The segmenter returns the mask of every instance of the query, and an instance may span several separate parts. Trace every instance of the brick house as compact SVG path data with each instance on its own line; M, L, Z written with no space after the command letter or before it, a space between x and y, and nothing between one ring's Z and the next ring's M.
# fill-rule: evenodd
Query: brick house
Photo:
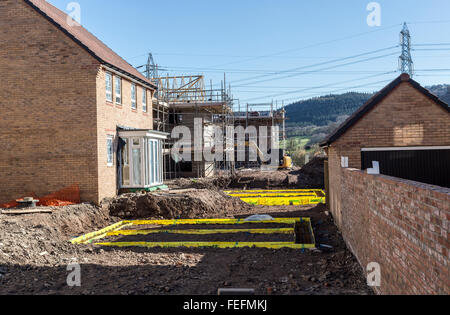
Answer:
M407 75L403 74L375 95L352 115L332 134L320 145L326 150L329 159L328 164L328 187L329 205L339 224L341 213L340 203L342 174L345 168L352 168L364 170L373 167L373 161L378 162L381 174L439 186L448 187L450 178L450 107Z
M152 130L152 100L156 87L145 77L93 35L72 20L63 12L43 0L1 0L0 5L0 72L2 76L0 87L0 141L2 148L0 155L0 204L32 192L41 196L74 184L79 184L82 201L100 202L103 198L115 196L120 188L148 188L162 183L161 142L167 135Z

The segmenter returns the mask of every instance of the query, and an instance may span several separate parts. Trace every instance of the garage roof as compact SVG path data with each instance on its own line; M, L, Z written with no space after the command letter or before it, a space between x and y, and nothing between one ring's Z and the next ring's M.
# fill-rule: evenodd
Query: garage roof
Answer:
M342 123L338 129L324 140L320 145L322 147L328 146L334 142L339 138L350 128L355 124L367 113L372 109L379 103L390 93L398 86L403 82L408 82L415 88L420 92L426 96L431 99L437 104L443 108L450 113L450 109L448 105L437 97L428 90L423 87L417 82L410 78L408 74L404 73L397 78L371 98L361 107L356 111L343 123Z

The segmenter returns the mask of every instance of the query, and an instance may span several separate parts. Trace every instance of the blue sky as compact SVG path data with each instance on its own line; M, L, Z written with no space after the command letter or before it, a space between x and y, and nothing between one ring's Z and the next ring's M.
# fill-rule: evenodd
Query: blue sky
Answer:
M148 51L153 53L157 63L171 74L204 74L208 85L211 79L217 85L223 78L223 72L227 72L227 80L231 85L234 97L244 103L260 103L275 100L286 102L331 93L342 93L348 91L376 91L396 77L400 52L398 45L401 24L408 21L414 45L431 44L450 44L450 0L377 0L381 7L381 27L369 27L366 20L370 12L365 9L370 0L307 0L235 0L219 1L207 0L175 1L131 0L78 0L81 6L81 21L84 26L134 66L145 64ZM414 46L413 57L417 71L415 79L424 85L450 83L450 45L433 46ZM309 66L351 56L380 50L380 52L318 66ZM48 0L65 12L70 0ZM378 56L380 58L348 65L346 64ZM276 75L278 71L297 70ZM434 69L446 69L449 71L434 71Z

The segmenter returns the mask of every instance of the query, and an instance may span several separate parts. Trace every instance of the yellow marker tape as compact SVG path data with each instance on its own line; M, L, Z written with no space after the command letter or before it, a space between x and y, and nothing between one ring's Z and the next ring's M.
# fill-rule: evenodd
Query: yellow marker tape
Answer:
M268 194L264 194L262 193L260 194L229 194L229 196L235 197L239 197L239 198L243 197L247 198L251 197L266 198L289 197L300 197L298 198L308 197L317 198L317 195L315 194L304 194L286 193Z
M259 198L251 197L249 198L239 198L243 201L249 204L256 205L272 206L283 205L310 205L317 204L325 202L325 198L311 197L286 197L272 198L268 197L264 198Z
M283 190L241 190L227 191L223 191L228 194L243 193L277 193L281 192L288 193L315 193L319 192L324 194L324 191L319 189L287 189Z
M100 243L94 244L99 246L120 247L139 247L154 248L158 247L165 248L177 248L181 247L198 248L219 248L223 249L228 248L234 248L255 247L260 248L279 249L283 248L300 249L310 249L315 248L315 244L297 244L290 242L119 242L115 243Z
M129 222L124 221L120 221L120 222L114 224L98 231L92 232L73 239L71 241L72 244L86 244L96 239L99 239L105 237L107 233L113 231L118 230L130 224L129 223Z
M115 231L107 233L107 236L118 236L141 235L146 235L163 233L174 234L198 235L219 234L232 234L239 233L262 234L294 234L294 228L280 228L278 229L227 229L205 230L127 230Z
M263 223L271 224L294 224L298 222L309 222L310 228L312 233L310 218L275 218L274 220L266 221L247 221L240 219L198 219L176 220L148 220L122 221L98 231L94 232L72 239L70 243L77 244L86 244L105 237L112 233L111 235L125 235L127 234L114 233L122 228L135 225L177 225L216 224L253 224L265 224ZM281 228L279 229L252 229L256 233L270 233L279 233L283 231L291 233L293 229L285 229ZM223 229L218 232L222 231L227 233L231 233L230 231L236 231L232 233L239 233L245 230L231 229L227 230ZM197 234L199 230L190 230L192 234ZM143 233L148 231L138 232L139 233ZM204 230L209 232L210 230Z
M216 224L217 225L240 224L271 224L269 223L278 224L294 224L300 222L301 218L275 218L274 220L264 221L246 221L243 219L195 219L173 220L145 220L123 221L124 223L135 225L155 225L159 226L178 225L199 225L203 224L210 225Z

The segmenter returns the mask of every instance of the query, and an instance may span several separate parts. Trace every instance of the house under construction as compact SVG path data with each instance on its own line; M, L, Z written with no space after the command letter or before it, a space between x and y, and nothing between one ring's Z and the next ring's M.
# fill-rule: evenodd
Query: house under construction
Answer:
M268 131L268 143L271 144L273 135L279 137L277 141L284 137L283 133L273 133L273 126L284 125L285 118L284 109L278 109L272 104L259 104L247 105L242 112L239 107L234 108L230 89L226 88L225 79L221 84L220 89L206 88L203 75L194 75L192 76L161 76L153 77L152 81L158 86L158 91L153 100L153 108L154 130L171 133L176 126L188 127L191 134L191 139L176 139L169 137L164 146L164 159L165 179L171 179L183 177L192 178L199 178L233 173L236 167L250 167L255 166L255 162L249 159L250 146L246 146L246 162L235 163L237 157L236 136L233 131L232 139L227 139L227 127L236 127L241 126L245 129L253 125L258 131L260 126L266 126ZM210 160L205 159L203 152L210 152L215 155L217 146L223 146L222 158ZM176 142L180 149L180 153L190 152L190 160L170 152ZM230 141L233 145L231 154L229 147L224 148Z
M153 104L154 129L171 133L176 126L187 127L190 131L191 139L177 139L169 138L166 143L164 152L165 158L165 175L167 179L182 177L192 177L196 178L212 176L221 173L231 173L234 168L233 162L226 158L224 153L223 158L207 162L202 153L206 151L214 153L217 140L214 130L219 129L225 138L225 131L227 126L233 125L232 118L232 100L223 83L221 89L206 89L203 76L197 75L195 76L173 76L159 77L154 80L158 87L158 92ZM190 159L185 159L180 155L172 154L171 150L177 141L180 146L180 153L190 152Z
M259 166L261 161L267 162L270 157L268 156L274 146L280 148L286 139L285 126L285 112L283 104L281 107L273 103L253 104L246 104L244 107L238 106L233 113L234 128L242 127L246 130L244 146L236 146L235 155L236 167L239 168L243 167L248 168ZM245 158L243 161L237 158L240 152ZM250 154L251 150L257 157L257 162ZM284 154L283 149L279 153L279 158L282 158ZM239 143L239 140L235 138L235 144Z

